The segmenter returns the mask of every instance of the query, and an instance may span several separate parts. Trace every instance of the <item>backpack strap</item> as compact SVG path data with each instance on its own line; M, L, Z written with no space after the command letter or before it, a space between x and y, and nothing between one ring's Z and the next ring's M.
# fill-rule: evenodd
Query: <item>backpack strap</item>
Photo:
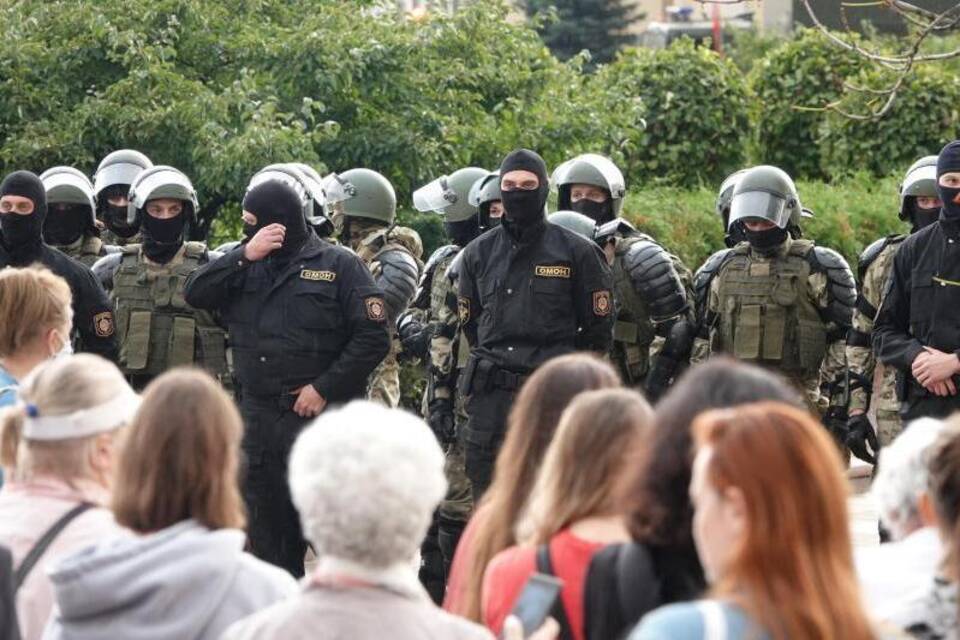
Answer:
M27 554L14 573L14 592L18 591L31 571L53 542L70 522L94 505L89 502L81 502L63 515L48 529Z
M551 612L551 616L560 624L560 640L573 640L574 636L566 612L562 597L558 597ZM537 546L536 563L537 571L542 574L550 576L557 577L553 570L549 546L549 543Z

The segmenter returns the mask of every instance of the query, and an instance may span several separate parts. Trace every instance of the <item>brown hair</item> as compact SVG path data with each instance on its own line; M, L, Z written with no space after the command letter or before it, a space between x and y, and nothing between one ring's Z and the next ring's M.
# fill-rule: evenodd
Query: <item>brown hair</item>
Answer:
M928 484L933 504L946 545L944 556L944 571L953 583L960 580L960 536L960 479L960 416L955 415L947 421L933 448L930 464L930 472Z
M516 543L514 527L524 506L547 448L553 437L562 413L573 398L583 391L621 386L619 377L610 364L593 355L578 353L552 359L535 371L522 387L509 414L505 441L498 455L492 482L481 502L482 518L478 520L464 573L463 609L453 612L477 622L481 619L481 591L483 574L488 563L499 552Z
M698 448L713 448L704 476L713 489L721 493L733 487L743 494L746 513L746 532L727 568L712 589L712 596L737 602L775 640L794 638L843 638L851 640L873 640L874 633L862 607L858 581L854 569L847 508L847 486L838 450L824 427L804 411L779 403L765 402L732 409L708 412L696 420L693 428Z
M563 413L554 439L548 449L530 496L526 514L517 529L517 537L523 543L537 545L547 543L553 536L582 519L593 516L610 516L618 512L613 479L620 477L635 448L644 446L643 437L651 427L653 412L646 400L636 391L623 389L604 389L582 393L577 396Z
M71 293L69 286L63 278L40 266L32 266L25 268L11 268L0 270L0 357L9 357L35 340L48 330L69 324L72 318Z
M115 480L112 508L118 523L140 533L157 531L187 519L193 519L210 529L243 528L245 521L243 505L238 486L239 448L242 435L242 423L238 412L230 398L208 374L198 370L178 368L161 375L147 387L142 404L134 419L123 447Z

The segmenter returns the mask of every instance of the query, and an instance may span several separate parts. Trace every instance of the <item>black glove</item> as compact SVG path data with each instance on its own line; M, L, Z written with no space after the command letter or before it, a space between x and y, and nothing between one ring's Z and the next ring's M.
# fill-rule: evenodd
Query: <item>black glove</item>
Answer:
M669 387L674 373L677 368L678 362L661 354L653 358L653 365L648 373L643 385L646 398L652 404L659 400Z
M401 359L415 359L413 358L425 359L428 354L429 345L432 335L429 327L413 320L412 314L405 314L397 323L398 334L402 345Z
M428 404L428 424L434 433L441 445L445 447L455 441L456 435L456 428L453 404L451 400L447 398L436 398Z
M856 457L870 464L876 464L876 454L879 450L879 444L873 427L867 415L863 413L849 418L847 425L847 433L845 439L845 444Z

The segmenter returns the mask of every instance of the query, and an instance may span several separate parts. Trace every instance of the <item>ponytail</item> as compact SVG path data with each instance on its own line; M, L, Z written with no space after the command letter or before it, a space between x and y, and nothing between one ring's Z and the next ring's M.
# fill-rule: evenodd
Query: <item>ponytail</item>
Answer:
M23 409L19 404L0 410L0 465L9 468L14 468L17 463L18 453L22 437L24 418Z

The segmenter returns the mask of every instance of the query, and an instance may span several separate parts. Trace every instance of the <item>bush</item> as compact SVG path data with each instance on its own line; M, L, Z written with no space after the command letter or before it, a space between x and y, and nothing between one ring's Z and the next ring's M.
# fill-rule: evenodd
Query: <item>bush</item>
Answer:
M753 125L750 154L755 164L772 164L784 169L793 177L820 178L826 176L820 165L820 126L824 116L823 107L843 96L843 79L857 72L863 62L855 56L847 53L832 44L817 30L805 29L798 32L797 37L775 49L755 66L748 79L754 97L751 102Z
M909 77L889 112L879 120L856 120L837 113L828 113L821 124L821 156L823 169L829 176L840 176L851 172L854 168L878 175L899 174L915 160L926 155L937 154L944 144L955 138L960 100L960 80L954 72L937 66L925 66L919 68ZM844 103L844 109L857 113L869 113L879 108L884 98L862 93L853 95ZM895 80L875 67L854 78L855 86L877 89L891 86Z
M743 77L734 65L709 50L695 46L689 39L682 39L665 50L632 49L621 54L615 62L598 70L593 82L605 87L615 87L624 97L637 96L643 103L647 127L636 128L620 146L620 155L624 160L622 165L629 184L668 183L690 185L703 181L710 183L720 180L743 164L743 136L749 131L747 90Z

